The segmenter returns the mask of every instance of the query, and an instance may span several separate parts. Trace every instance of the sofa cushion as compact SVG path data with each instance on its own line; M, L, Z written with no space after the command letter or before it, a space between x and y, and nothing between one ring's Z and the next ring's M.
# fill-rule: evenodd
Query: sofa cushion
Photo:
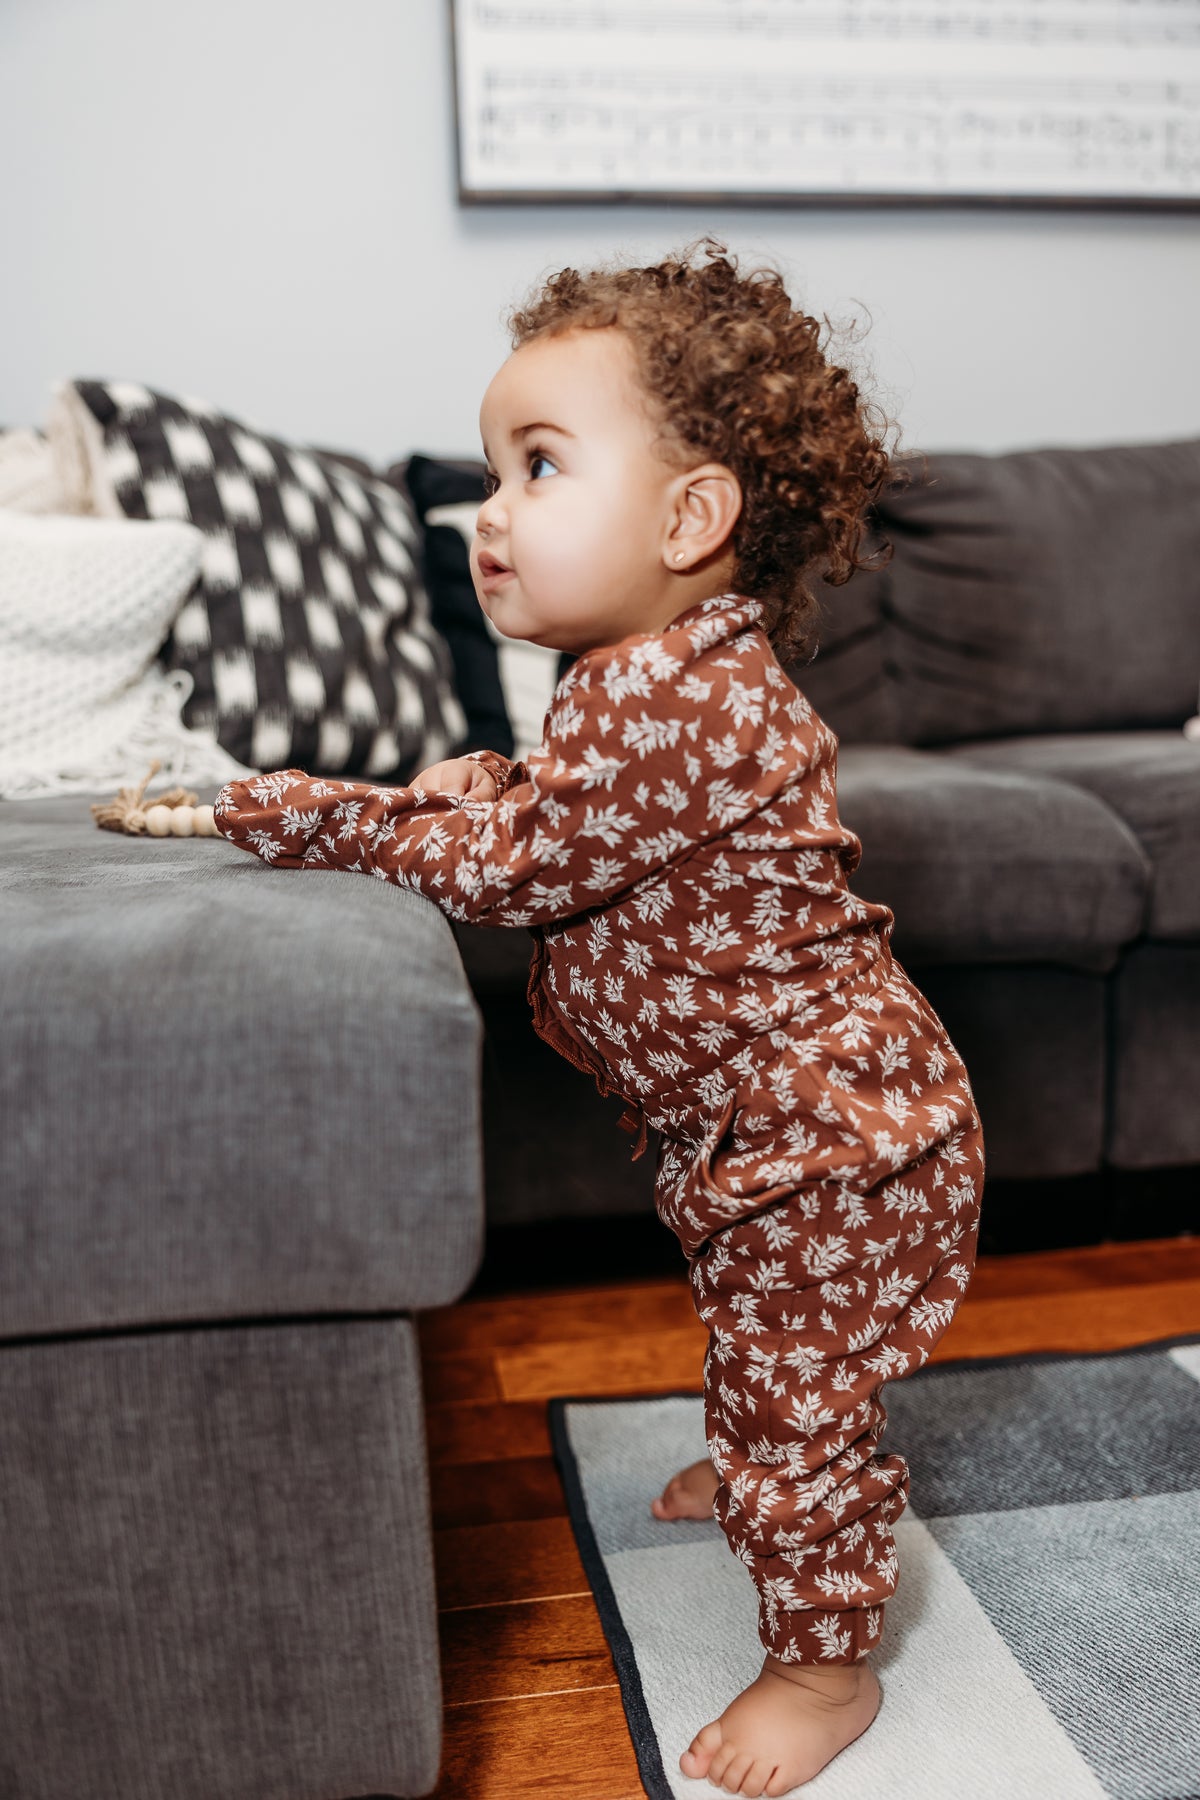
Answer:
M294 765L322 774L356 774L397 781L446 755L462 738L466 727L453 687L450 654L430 621L428 600L418 568L420 529L406 492L327 452L284 442L202 402L160 394L136 383L87 380L64 385L53 418L57 441L73 426L90 462L91 498L96 510L123 513L130 518L187 519L204 532L200 581L179 614L161 655L167 667L186 669L196 685L184 711L185 724L211 732L239 762L266 769Z
M1096 795L1127 824L1141 844L1152 870L1147 932L1160 940L1200 940L1200 743L1175 732L1125 732L1034 737L957 746L943 754L991 771L1004 770L1067 781Z
M1030 773L979 768L963 760L907 747L841 746L837 787L841 817L863 841L863 860L851 884L863 897L889 905L896 915L895 948L902 960L913 963L1046 962L1105 972L1115 964L1120 948L1142 931L1150 880L1149 861L1129 827L1095 796L1071 784Z
M97 830L82 799L0 802L0 1011L6 1040L0 1084L0 1336L184 1321L411 1310L455 1299L476 1268L482 1229L478 1095L479 1021L446 920L420 895L346 871L275 871L220 839L139 839Z
M827 722L844 740L935 744L1011 734L1180 725L1195 709L1200 670L1200 439L1171 443L1082 449L1042 449L999 455L943 454L901 459L875 510L871 531L890 540L894 554L882 573L858 572L843 589L823 589L821 646L812 667L792 673Z
M1187 442L1108 448L1034 450L999 456L931 456L927 475L882 496L878 514L897 549L888 573L888 657L902 696L908 742L933 743L1002 734L1178 725L1193 711L1200 672L1200 439Z

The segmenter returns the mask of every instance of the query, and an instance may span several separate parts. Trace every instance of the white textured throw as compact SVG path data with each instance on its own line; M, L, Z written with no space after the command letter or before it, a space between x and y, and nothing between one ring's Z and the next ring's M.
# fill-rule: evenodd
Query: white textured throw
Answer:
M32 516L0 510L0 796L14 798L103 791L140 780L155 755L164 762L155 784L218 784L248 771L211 739L184 727L179 713L192 688L190 675L164 672L153 659L199 569L202 533L180 521L149 522L62 516Z

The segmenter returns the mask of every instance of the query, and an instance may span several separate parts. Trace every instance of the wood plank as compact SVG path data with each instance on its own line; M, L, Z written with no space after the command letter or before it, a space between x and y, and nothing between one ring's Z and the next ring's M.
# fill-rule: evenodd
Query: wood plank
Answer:
M552 1454L546 1404L539 1400L428 1405L425 1416L429 1459L432 1467L469 1462L501 1461L524 1457L544 1457Z
M1117 1287L1200 1278L1200 1238L1182 1237L1176 1239L1113 1243L1026 1254L979 1257L969 1294L988 1299L1100 1287Z
M479 1402L501 1398L491 1355L485 1352L466 1355L422 1355L422 1384L427 1403Z
M527 1700L456 1707L446 1712L441 1780L431 1800L564 1800L645 1800L618 1688L614 1685Z
M564 1396L659 1394L674 1391L700 1392L707 1333L693 1314L691 1326L684 1330L648 1332L618 1339L567 1340L498 1350L494 1359L495 1374L503 1395L511 1400Z
M1091 1352L1112 1350L1200 1332L1200 1281L1187 1280L1059 1293L1051 1299L1044 1294L990 1300L968 1296L958 1315L933 1351L931 1361L1055 1352Z
M542 1342L581 1339L685 1326L694 1314L681 1251L681 1271L678 1279L637 1281L619 1285L578 1286L510 1296L480 1298L423 1314L418 1325L424 1355L453 1355Z
M492 1605L571 1595L587 1595L590 1591L568 1518L562 1517L451 1527L434 1532L434 1554L439 1608L448 1611L461 1607Z
M566 1504L556 1466L550 1457L440 1466L429 1470L434 1528L441 1529L500 1521L527 1520L565 1516Z
M442 1650L444 1704L447 1708L597 1687L614 1683L616 1674L593 1600L589 1594L506 1605L473 1607L440 1614L439 1628Z
M1200 1330L1197 1308L1200 1283L1196 1278L1168 1281L1147 1279L1157 1260L1170 1267L1172 1259L1151 1257L1135 1262L1136 1280L1104 1286L1035 1289L1024 1297L988 1296L985 1282L972 1286L953 1325L933 1353L936 1359L1034 1353L1039 1350L1104 1350ZM642 1394L700 1390L706 1333L694 1316L689 1329L633 1335L616 1343L593 1339L567 1340L497 1350L493 1370L503 1396L514 1401L563 1395ZM1106 1257L1098 1266L1113 1267Z

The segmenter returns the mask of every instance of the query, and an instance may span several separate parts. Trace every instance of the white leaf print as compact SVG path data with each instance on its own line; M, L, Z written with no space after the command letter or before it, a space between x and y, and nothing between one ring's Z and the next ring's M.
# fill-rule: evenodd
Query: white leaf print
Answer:
M259 776L248 784L248 790L258 802L261 807L275 803L292 788L303 784L297 779L282 771ZM222 789L222 796L229 794L229 787Z
M538 910L568 915L573 907L573 887L569 884L553 885L535 881L530 884L528 892L531 905Z
M567 740L579 733L585 725L585 713L572 701L568 700L561 703L551 716L550 725L555 737Z
M592 872L582 885L586 893L610 893L620 880L624 863L616 857L592 857Z
M715 820L723 828L752 809L753 802L752 794L734 787L727 779L707 784L707 805L708 817Z
M836 1416L824 1403L818 1390L812 1390L793 1397L787 1421L805 1437L814 1437L822 1427L835 1423Z
M730 1299L731 1309L737 1314L740 1327L746 1335L757 1334L764 1331L765 1327L756 1314L760 1303L758 1294L734 1293Z
M333 810L332 817L343 821L341 830L337 833L340 839L351 837L355 834L363 804L362 800L346 800L340 802Z
M318 808L304 813L292 806L286 806L280 815L280 826L284 836L300 835L307 836L318 829L322 817Z
M721 740L710 738L706 740L705 748L710 761L720 768L726 769L734 767L741 758L741 753L736 735L730 732Z
M757 727L763 722L764 692L762 687L751 688L731 677L721 710L732 712L738 728L748 723Z
M740 941L740 931L732 922L729 912L725 911L688 923L688 941L709 956L737 947Z
M580 836L597 836L610 847L615 847L635 823L633 815L620 812L618 804L614 803L600 810L587 805L584 818L577 827Z
M647 670L632 660L623 666L619 660L614 659L609 664L602 678L602 684L613 706L618 706L631 697L648 698L651 692L651 680Z
M583 751L583 763L579 771L583 790L588 791L600 785L610 792L618 776L628 765L627 761L611 756L604 756L594 744L586 744Z
M683 723L680 719L655 719L644 711L638 720L626 718L623 726L622 747L635 749L642 760L649 754L671 747L677 742Z
M664 782L656 797L659 804L669 809L676 816L687 808L689 798L687 791L678 782L669 779Z
M625 944L621 954L623 965L633 976L641 976L651 967L653 958L651 948L646 944L632 941Z
M851 1260L852 1255L846 1237L831 1234L822 1239L814 1237L803 1253L803 1262L814 1279L831 1275Z
M248 841L265 861L271 862L280 854L282 847L276 839L267 830L252 829L248 834Z
M699 1003L695 996L695 982L693 978L681 975L668 977L665 984L668 999L664 1003L665 1009L670 1015L681 1020L694 1016L700 1010Z

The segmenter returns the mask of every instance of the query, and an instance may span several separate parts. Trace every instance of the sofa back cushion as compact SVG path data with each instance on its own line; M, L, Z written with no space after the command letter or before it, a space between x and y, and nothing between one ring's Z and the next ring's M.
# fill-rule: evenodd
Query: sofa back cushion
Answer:
M859 574L842 590L822 590L828 627L815 663L795 674L813 702L847 741L894 741L922 745L1028 733L1180 725L1194 711L1200 672L1200 441L1093 449L1044 449L1002 455L944 454L907 460L877 506L877 524L895 549L883 574Z

